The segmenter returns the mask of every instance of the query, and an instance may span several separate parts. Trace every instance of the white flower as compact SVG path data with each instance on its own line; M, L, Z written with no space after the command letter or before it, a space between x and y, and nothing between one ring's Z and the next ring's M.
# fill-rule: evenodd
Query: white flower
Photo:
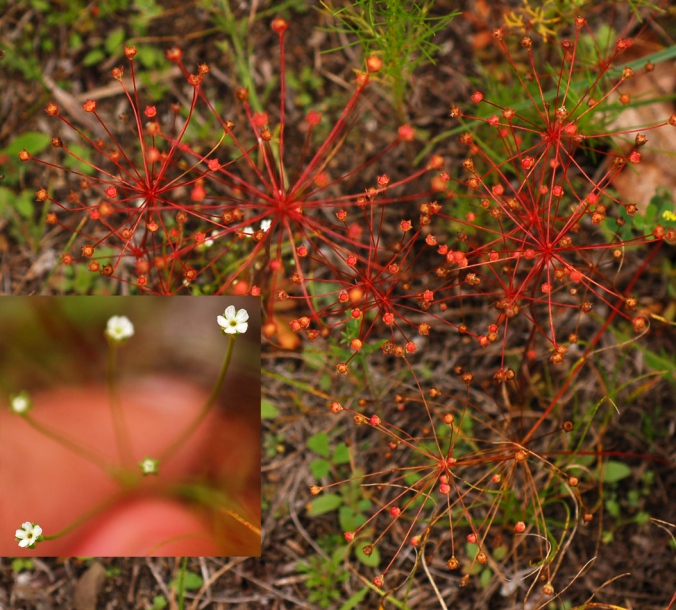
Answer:
M219 233L220 232L216 230L212 232L210 237L205 240L204 245L205 248L209 248L213 246L214 242L214 239L218 237Z
M267 232L269 229L272 223L271 219L265 219L261 221L260 228L262 231Z
M21 527L22 529L16 530L15 537L20 547L25 548L33 548L36 543L39 542L42 533L42 529L39 525L28 522L24 522Z
M159 461L149 458L151 457L145 457L139 464L143 474L145 475L154 474L158 474L158 469Z
M10 397L11 403L11 409L14 413L19 414L23 414L27 413L32 406L32 402L27 392L23 391L18 394Z
M124 316L113 316L108 320L105 333L113 342L120 343L134 335L134 326L128 318Z
M254 235L254 231L252 227L250 226L248 226L242 229L242 234L247 237L251 237Z
M244 309L236 311L235 306L231 305L226 308L223 316L217 316L217 321L224 334L236 334L246 332L248 325L247 321L249 318L248 312Z

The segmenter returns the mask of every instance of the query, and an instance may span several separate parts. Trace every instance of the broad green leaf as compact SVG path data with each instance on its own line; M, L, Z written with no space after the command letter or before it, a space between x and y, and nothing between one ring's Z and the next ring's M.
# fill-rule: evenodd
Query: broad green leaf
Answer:
M75 51L79 50L83 43L81 35L77 32L73 32L70 36L69 41L69 46L71 51Z
M330 451L328 435L325 433L318 433L311 437L307 441L307 447L322 457L328 458L330 455Z
M356 511L351 507L345 506L341 506L339 510L339 524L342 531L353 531L355 530L365 523L366 519L365 515L360 512Z
M507 556L508 552L507 546L503 544L504 545L497 546L492 552L492 557L498 561L502 560Z
M331 465L329 461L321 459L313 460L310 464L310 468L313 475L315 479L320 479L326 476L330 471Z
M275 419L279 414L279 410L275 407L273 403L265 399L261 400L261 419Z
M480 585L481 589L486 589L492 581L493 574L490 569L486 568L486 569L482 570L479 577Z
M123 28L117 28L108 34L105 43L105 48L108 53L112 54L119 49L122 45L125 39L125 32Z
M72 154L64 157L63 163L66 167L90 176L97 170L88 163L92 153L90 149L77 143L72 143L69 147L69 152Z
M605 483L614 483L630 476L632 471L630 467L621 462L611 460L604 464L601 473L601 480Z
M6 154L12 159L16 160L18 153L25 149L32 155L37 154L46 148L51 142L51 136L38 132L26 132L16 137L2 152Z
M369 544L367 541L362 541L357 544L355 548L355 554L358 560L365 565L369 567L376 568L380 563L380 554L378 548L374 546L372 554L368 556L363 553L363 548Z
M159 49L151 46L143 46L138 49L137 59L144 68L153 69L163 67L167 65L165 58L165 53Z
M81 63L85 66L90 66L95 65L101 62L105 57L104 52L100 49L93 49L86 54Z
M647 512L643 511L639 511L636 515L634 519L635 523L639 525L643 525L648 523L650 520L650 516Z
M342 497L336 494L329 493L319 496L309 504L308 514L312 516L316 516L336 510L341 505L343 501Z
M163 610L168 604L166 600L163 595L158 595L153 598L153 609L156 610Z
M605 501L605 506L606 510L609 515L617 519L620 515L620 508L619 504L616 500L610 499Z
M334 451L332 460L334 464L341 464L348 463L350 458L348 446L343 443L339 443L336 447Z
M203 579L198 575L194 573L190 572L185 572L182 579L180 576L171 581L171 586L179 590L182 583L183 590L192 590L201 588L203 584Z
M23 219L31 219L35 209L34 196L32 192L24 189L20 193L16 193L4 187L0 189L0 214L4 216L8 216L8 214L18 213Z
M355 593L340 607L340 610L351 610L354 608L362 607L361 604L362 601L366 596L369 592L369 588L365 587Z

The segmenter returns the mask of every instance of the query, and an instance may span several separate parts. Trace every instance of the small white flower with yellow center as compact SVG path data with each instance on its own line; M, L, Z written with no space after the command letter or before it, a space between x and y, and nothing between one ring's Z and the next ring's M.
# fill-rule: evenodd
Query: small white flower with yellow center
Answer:
M236 310L235 306L231 305L226 308L223 316L217 316L217 321L224 334L239 334L247 332L249 315L245 309Z
M27 392L23 391L19 393L10 397L10 407L13 412L20 415L24 415L30 410L32 406L32 402Z
M21 529L17 529L15 533L15 538L21 548L34 548L36 543L40 542L42 538L42 529L38 524L34 524L30 522L24 522L21 527Z
M149 457L145 457L139 464L140 467L144 476L153 474L156 475L158 474L159 461L153 459Z
M106 326L105 335L115 343L122 343L134 335L134 327L131 321L125 316L112 316L108 321Z

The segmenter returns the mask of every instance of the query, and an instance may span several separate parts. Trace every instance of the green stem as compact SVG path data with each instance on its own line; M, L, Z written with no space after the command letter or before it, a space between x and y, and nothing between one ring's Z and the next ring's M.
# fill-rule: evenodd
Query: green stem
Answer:
M78 455L86 459L100 468L107 474L122 484L127 485L131 482L129 474L124 470L108 462L105 456L96 452L95 450L86 448L58 432L50 428L39 423L29 415L24 415L23 418L29 425L42 434L53 440Z
M127 491L122 491L112 496L98 505L86 512L75 520L70 524L55 534L47 536L48 535L43 535L44 540L47 541L57 539L66 535L97 515L108 509L127 496Z
M184 582L185 574L187 566L187 557L183 557L179 576L178 585L178 590L179 598L178 602L179 610L183 610L184 606Z
M179 448L192 435L202 422L212 407L223 385L229 366L235 341L234 335L229 335L229 343L219 376L213 389L209 397L198 414L192 422L170 446L162 452L159 459L160 465Z
M113 423L116 442L121 466L131 467L133 462L133 458L129 433L124 417L120 402L116 374L116 359L117 347L113 341L109 341L109 346L106 381L110 407Z

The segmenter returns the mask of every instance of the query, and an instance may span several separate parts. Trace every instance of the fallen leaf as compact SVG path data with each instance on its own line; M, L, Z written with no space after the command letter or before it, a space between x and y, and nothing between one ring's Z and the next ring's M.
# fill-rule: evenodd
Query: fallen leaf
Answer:
M99 562L94 562L78 580L75 586L73 601L75 610L96 610L97 606L97 598L102 589L106 579L106 571L103 565Z

